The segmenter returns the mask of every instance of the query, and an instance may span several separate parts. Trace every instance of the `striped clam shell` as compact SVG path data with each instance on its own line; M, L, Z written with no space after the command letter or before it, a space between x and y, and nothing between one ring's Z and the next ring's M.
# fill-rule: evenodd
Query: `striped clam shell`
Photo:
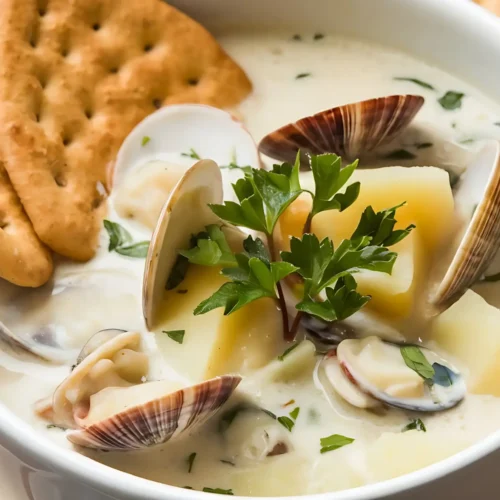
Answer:
M424 103L424 98L417 95L393 95L386 97L376 98L332 108L304 118L284 126L264 137L259 144L259 151L272 158L293 163L299 149L303 154L313 154L334 153L351 162L362 154L372 151L383 143L391 141L404 131Z
M455 239L455 244L451 247L452 253L451 263L447 266L445 274L436 291L431 298L432 303L439 306L446 306L455 301L482 276L494 258L500 246L500 143L494 140L486 142L461 179L455 194L455 205L459 215L466 221L463 225L463 229Z
M228 399L241 381L241 377L234 375L227 375L211 379L190 387L185 388L139 405L131 407L104 420L93 424L82 429L69 432L66 437L74 444L85 447L109 451L123 451L136 450L161 444L177 437L187 431L191 431L212 417Z

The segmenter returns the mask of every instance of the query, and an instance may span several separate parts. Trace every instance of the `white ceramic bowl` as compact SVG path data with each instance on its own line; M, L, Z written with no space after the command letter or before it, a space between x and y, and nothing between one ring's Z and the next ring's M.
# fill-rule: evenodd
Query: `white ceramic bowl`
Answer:
M460 0L209 0L172 0L171 2L200 21L215 33L221 24L249 24L272 29L277 26L306 31L319 31L362 38L397 48L432 63L472 84L491 98L500 101L500 22L470 2ZM0 451L0 470L8 471L8 478L20 487L20 494L0 490L0 498L7 500L65 500L146 499L150 500L207 499L207 494L167 486L131 476L106 467L80 455L63 450L36 433L0 404L0 444L21 460L16 460L6 450ZM357 500L386 498L401 499L468 499L478 495L482 500L499 498L500 484L495 465L500 462L500 431L480 443L442 462L400 478L347 491L313 496L315 500Z

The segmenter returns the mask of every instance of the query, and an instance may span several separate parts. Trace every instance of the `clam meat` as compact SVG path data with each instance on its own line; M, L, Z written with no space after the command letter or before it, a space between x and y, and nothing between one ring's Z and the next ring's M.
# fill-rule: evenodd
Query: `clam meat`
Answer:
M229 375L208 380L193 386L187 387L177 380L166 380L148 381L149 367L148 355L141 349L141 335L136 332L115 332L97 333L97 338L83 350L79 363L55 391L50 409L45 401L38 406L41 416L47 417L55 424L72 430L67 433L68 440L77 445L102 450L124 451L144 448L163 443L205 422L225 403L240 381L241 377Z
M429 365L432 375L427 378L408 366L402 353L402 346L384 341L377 337L373 336L363 339L347 339L340 343L336 350L331 352L324 357L320 367L327 384L352 405L361 408L372 408L382 404L411 411L428 412L435 412L449 409L457 405L465 397L466 389L462 375L454 366L429 349L412 347L418 349Z

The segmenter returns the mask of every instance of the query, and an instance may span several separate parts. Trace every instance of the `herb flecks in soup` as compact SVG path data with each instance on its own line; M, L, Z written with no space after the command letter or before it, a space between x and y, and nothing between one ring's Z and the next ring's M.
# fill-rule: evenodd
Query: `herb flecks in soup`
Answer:
M400 53L320 33L252 34L241 31L220 36L227 49L248 71L256 91L233 112L244 121L255 140L234 116L209 108L190 106L159 110L156 128L143 123L131 134L126 153L120 156L98 255L88 263L58 263L54 284L32 292L2 286L2 310L0 396L5 403L53 441L122 471L184 488L225 495L278 496L336 491L386 479L422 468L462 450L497 429L500 416L500 311L499 262L478 270L468 252L472 248L487 265L496 249L495 198L484 196L498 172L492 159L498 146L483 139L500 137L500 110L467 84ZM478 343L477 318L481 318L481 339ZM261 166L256 143L265 156Z

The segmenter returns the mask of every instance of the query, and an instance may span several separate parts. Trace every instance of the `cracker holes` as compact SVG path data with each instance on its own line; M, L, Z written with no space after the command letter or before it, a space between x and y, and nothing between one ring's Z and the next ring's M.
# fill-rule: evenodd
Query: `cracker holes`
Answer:
M53 176L55 182L57 186L62 187L66 187L67 183L67 181L63 175L62 173L58 173Z
M97 197L99 198L94 198L94 199L91 204L92 211L93 210L95 210L99 208L104 200L104 198L102 197Z
M95 31L99 31L101 28L101 24L97 22L92 25L92 29Z
M109 68L109 72L112 74L114 74L118 73L119 69L117 66L113 66Z
M153 49L153 45L149 43L145 44L143 48L144 52L149 52Z
M38 13L40 17L44 17L46 14L47 13L46 8L42 7L41 6L38 10Z
M88 120L92 119L92 118L94 114L92 110L88 108L84 111L85 116Z
M160 109L162 105L162 100L158 98L154 98L152 101L152 104L155 109Z
M199 78L188 78L187 80L187 84L190 86L197 86L199 83Z
M72 142L72 138L68 135L63 135L62 138L62 142L63 146L67 146Z

